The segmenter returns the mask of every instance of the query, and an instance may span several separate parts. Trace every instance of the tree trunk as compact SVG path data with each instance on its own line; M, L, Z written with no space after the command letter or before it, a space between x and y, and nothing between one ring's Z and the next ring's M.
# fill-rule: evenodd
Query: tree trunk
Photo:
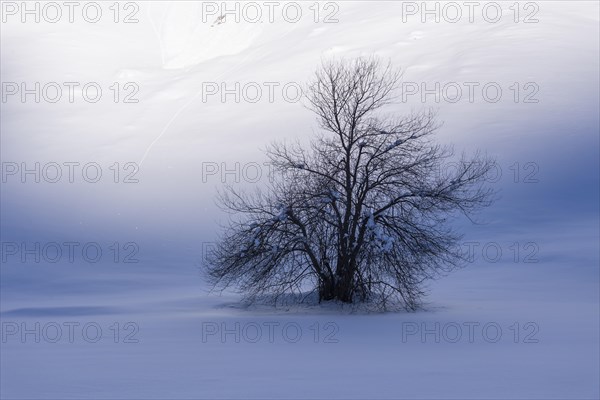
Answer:
M353 299L352 300L353 288L353 275L352 270L350 265L346 265L342 270L338 280L337 280L335 289L336 293L336 299L342 302L347 303L351 303Z
M319 301L324 301L337 300L344 303L351 303L353 300L353 267L351 263L345 262L344 257L339 257L335 277L328 277L321 280L319 284Z
M319 301L327 301L334 300L336 296L335 295L336 290L335 289L335 285L334 281L330 278L326 278L321 280L319 284Z

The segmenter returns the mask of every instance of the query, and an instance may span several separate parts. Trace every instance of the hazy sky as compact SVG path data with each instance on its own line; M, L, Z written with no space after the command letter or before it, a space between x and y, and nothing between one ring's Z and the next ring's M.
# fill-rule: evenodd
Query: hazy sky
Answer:
M559 220L598 220L598 5L592 2L545 2L535 13L534 23L516 22L506 7L501 21L490 24L480 13L452 24L446 20L422 22L420 16L391 3L349 2L315 16L308 8L295 24L276 14L273 23L255 24L243 19L237 24L233 15L223 24L213 24L214 11L193 3L144 3L139 10L121 10L123 15L135 11L138 23L115 23L108 8L99 23L91 24L75 15L75 22L24 24L11 13L2 27L2 161L4 177L2 192L2 239L34 241L63 240L129 240L147 243L142 252L174 252L171 256L192 262L197 244L214 239L221 216L214 205L214 195L222 182L246 181L251 186L264 183L266 170L261 149L273 140L306 140L318 130L311 113L295 100L295 90L309 79L322 58L377 54L404 70L402 94L390 112L406 113L432 106L444 124L438 134L440 142L455 144L457 151L479 149L497 158L502 177L494 186L501 190L501 199L487 212L493 221L501 220L533 229L532 222L547 224ZM92 181L99 169L103 175L97 183L88 183L81 174L86 164ZM33 169L40 162L40 184L33 173L21 178L23 167ZM22 89L34 89L39 81L39 104L31 92L21 102ZM56 172L54 163L60 164L62 176L57 183L49 183ZM253 183L257 165L262 165L263 182ZM84 95L93 98L98 86L103 92L98 102L92 103ZM58 86L63 96L52 104ZM337 22L323 23L330 13ZM74 100L69 99L69 85L71 81ZM71 164L74 183L68 181Z

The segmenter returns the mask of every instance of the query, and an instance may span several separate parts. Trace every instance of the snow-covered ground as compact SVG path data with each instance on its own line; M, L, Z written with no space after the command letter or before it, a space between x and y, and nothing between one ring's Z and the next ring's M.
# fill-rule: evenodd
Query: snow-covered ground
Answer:
M86 22L81 2L68 22L68 8L62 6L62 19L57 24L48 22L57 14L39 2L40 21L22 12L22 2L1 2L1 130L0 398L599 398L599 3L562 1L477 3L469 19L469 7L457 1L462 17L454 24L456 6L439 2L440 18L430 14L422 21L423 3L349 1L276 3L257 2L264 22L253 23L256 7L247 3L226 3L229 10L239 9L239 23L234 13L222 20L222 2L101 2L102 16L97 23ZM376 54L404 69L404 97L395 106L398 113L433 106L444 123L438 139L459 149L483 149L498 159L500 200L479 218L485 224L465 227L464 248L472 246L474 260L463 269L430 285L427 308L416 313L363 313L334 307L243 308L238 295L209 293L201 275L203 250L213 242L224 217L214 205L214 195L223 182L253 186L265 181L266 169L258 183L254 178L264 159L260 150L272 140L305 140L318 129L310 112L295 100L295 89L307 80L322 58ZM40 82L39 103L28 93L23 103L21 82L32 90ZM39 184L34 173L21 174L40 162ZM442 94L438 102L431 91L438 82ZM97 103L89 101L100 86L102 95ZM495 4L501 4L502 15L496 23ZM93 6L86 6L88 20L95 18ZM53 103L58 86L64 95ZM92 262L98 249L103 252L98 262ZM63 175L55 181L56 163ZM73 167L73 182L69 181L69 165ZM82 166L93 163L82 177ZM87 84L86 101L80 89Z

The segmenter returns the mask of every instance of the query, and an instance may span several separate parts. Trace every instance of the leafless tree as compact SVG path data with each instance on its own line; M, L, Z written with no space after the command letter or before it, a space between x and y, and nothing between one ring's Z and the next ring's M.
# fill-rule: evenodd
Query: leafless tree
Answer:
M423 282L453 269L464 262L458 243L461 236L448 226L448 218L461 213L469 216L478 209L491 204L493 192L484 185L486 173L493 167L493 160L478 154L469 158L463 155L450 172L443 169L449 160L455 160L452 148L434 144L432 135L438 127L430 110L399 117L382 113L384 105L391 107L401 76L399 72L375 58L361 58L349 61L324 62L305 93L308 107L316 113L322 133L304 148L300 145L272 144L267 151L275 176L266 189L249 194L229 187L220 195L220 204L233 215L210 259L208 274L218 287L236 286L251 296L301 293L310 290L318 293L319 301L335 300L345 303L371 301L384 306L393 302L411 311L419 307L423 293Z

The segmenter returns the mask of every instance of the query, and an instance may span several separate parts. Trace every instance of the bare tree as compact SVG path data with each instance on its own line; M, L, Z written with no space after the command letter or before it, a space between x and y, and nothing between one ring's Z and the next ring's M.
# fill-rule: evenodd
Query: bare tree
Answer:
M266 189L249 194L228 187L220 197L220 204L234 215L210 258L209 275L218 287L234 285L251 296L304 292L308 289L318 292L319 300L335 300L343 302L376 301L385 307L387 302L399 302L408 310L416 309L423 294L423 282L453 269L464 261L458 244L460 237L448 225L448 218L458 212L468 216L474 211L491 203L492 191L484 186L485 175L493 165L493 161L478 154L470 158L463 156L452 171L443 171L447 162L454 159L452 149L432 143L432 135L438 127L431 112L422 112L400 117L383 114L382 107L391 104L401 76L398 71L374 58L361 59L324 63L317 72L306 93L307 104L316 114L323 132L305 148L299 145L273 144L267 151L275 176Z

